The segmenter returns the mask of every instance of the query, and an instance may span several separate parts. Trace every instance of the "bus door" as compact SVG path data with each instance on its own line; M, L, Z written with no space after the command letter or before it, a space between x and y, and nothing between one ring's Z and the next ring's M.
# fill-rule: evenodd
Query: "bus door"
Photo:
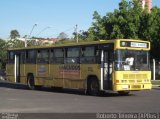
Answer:
M20 83L20 53L16 53L14 59L15 57L14 67L14 71L15 81L16 83Z
M103 82L102 84L103 90L112 90L112 78L113 64L113 52L114 54L113 48L113 44L110 44L110 45L103 49L101 54L104 56L101 58L104 58L100 60L102 61L101 64L102 62L101 66L103 67L102 69L102 73L101 73L102 75L102 79L100 80L104 80L101 82Z

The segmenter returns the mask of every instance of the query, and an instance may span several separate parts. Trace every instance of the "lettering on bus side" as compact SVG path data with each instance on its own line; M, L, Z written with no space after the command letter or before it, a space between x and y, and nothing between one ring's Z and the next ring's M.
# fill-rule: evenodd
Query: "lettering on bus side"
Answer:
M59 66L59 72L61 75L68 76L80 76L80 65L62 65L64 66Z

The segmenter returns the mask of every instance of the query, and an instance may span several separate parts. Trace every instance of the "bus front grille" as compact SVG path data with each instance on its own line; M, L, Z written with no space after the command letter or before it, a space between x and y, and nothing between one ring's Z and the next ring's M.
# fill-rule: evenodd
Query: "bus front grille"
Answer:
M147 74L123 74L123 79L147 79ZM139 82L141 82L140 80Z

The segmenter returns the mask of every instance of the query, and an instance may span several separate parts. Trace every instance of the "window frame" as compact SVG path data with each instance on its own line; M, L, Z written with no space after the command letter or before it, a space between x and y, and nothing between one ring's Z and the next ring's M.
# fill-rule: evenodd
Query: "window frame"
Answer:
M15 60L15 51L8 51L8 64L14 64ZM13 58L11 58L11 54L9 53L13 53Z
M48 49L37 49L36 52L36 63L39 64L49 64L50 50ZM40 53L40 54L39 55L39 53ZM45 53L47 54L44 54ZM45 55L46 55L46 56L45 57Z
M100 62L100 57L99 59L100 55L100 50L99 45L88 45L86 46L82 46L81 48L81 52L80 63L83 64L99 64ZM94 49L94 55L92 56L85 56L84 53L84 51L85 53L84 48L87 52L86 48L90 48L88 47L93 47Z
M66 48L65 49L65 54L64 63L67 64L79 64L80 62L81 51L81 47L68 47ZM74 49L78 49L78 55L76 56L68 56L70 52L71 53L73 51L74 52ZM71 49L73 50L69 50L70 49ZM73 54L74 54L75 53L73 53Z
M25 61L26 59L25 63L28 64L36 64L36 50L34 49L28 49L30 50L26 50L25 53ZM31 50L33 52L32 56L33 54L32 58L28 56L30 56L30 54L28 54ZM27 58L28 57L30 58Z
M65 53L64 48L51 48L49 52L50 56L49 54L49 60L51 64L64 64L64 55ZM59 51L57 50L61 50L62 56L56 56L55 52L57 51L55 50ZM51 54L52 54L52 55L51 56Z

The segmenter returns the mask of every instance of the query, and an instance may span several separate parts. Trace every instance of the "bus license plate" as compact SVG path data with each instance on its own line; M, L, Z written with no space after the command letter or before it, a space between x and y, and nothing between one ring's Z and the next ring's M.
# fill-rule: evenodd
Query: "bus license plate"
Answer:
M141 85L132 85L132 88L141 88Z

